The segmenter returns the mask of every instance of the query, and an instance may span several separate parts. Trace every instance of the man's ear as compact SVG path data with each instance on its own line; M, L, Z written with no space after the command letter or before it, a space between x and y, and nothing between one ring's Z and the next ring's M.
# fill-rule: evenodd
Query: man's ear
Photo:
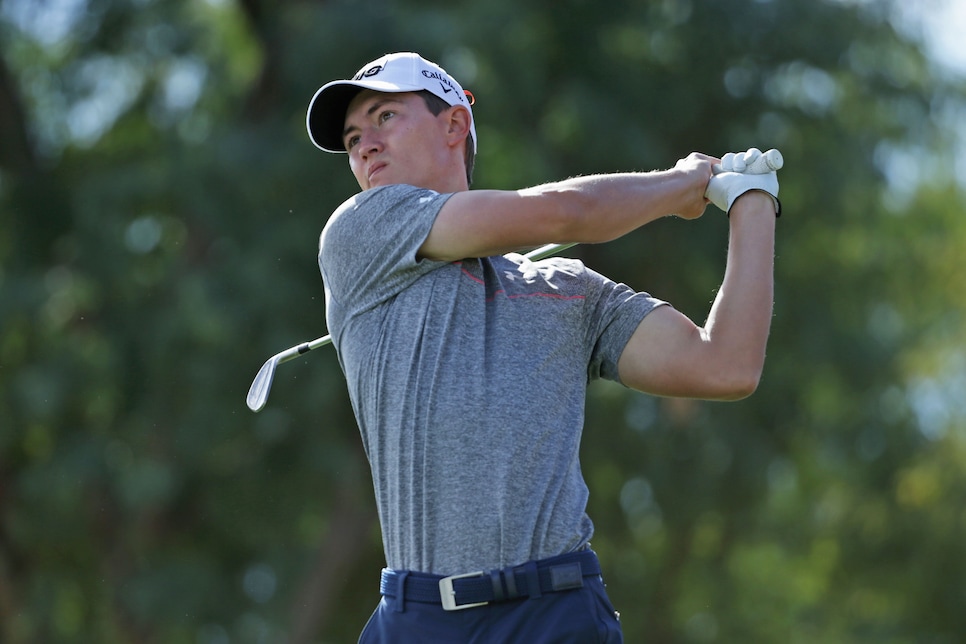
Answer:
M460 105L452 106L448 111L448 128L447 133L449 138L449 142L453 145L459 145L469 136L471 125L471 117L468 109Z

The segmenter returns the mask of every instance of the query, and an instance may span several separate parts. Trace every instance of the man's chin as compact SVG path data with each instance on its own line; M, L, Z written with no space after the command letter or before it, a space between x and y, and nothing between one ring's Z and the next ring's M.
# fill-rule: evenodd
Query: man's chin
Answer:
M391 185L405 183L404 181L394 180L384 177L379 177L373 179L369 181L368 188L369 189Z

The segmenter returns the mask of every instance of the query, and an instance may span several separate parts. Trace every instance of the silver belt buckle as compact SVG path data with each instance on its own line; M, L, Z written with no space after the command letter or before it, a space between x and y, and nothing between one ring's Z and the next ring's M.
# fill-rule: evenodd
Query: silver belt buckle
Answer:
M450 576L439 580L440 595L442 606L445 611L453 611L460 610L487 605L489 602L472 603L460 605L456 605L456 594L453 585L453 581L458 579L485 576L485 572L481 571L457 575Z

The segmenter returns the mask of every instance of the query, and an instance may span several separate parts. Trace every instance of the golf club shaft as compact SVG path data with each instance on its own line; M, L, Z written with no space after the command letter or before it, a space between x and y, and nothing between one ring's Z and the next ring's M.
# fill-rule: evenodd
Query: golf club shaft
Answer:
M264 407L274 378L274 373L277 366L325 345L331 344L332 340L331 335L325 335L314 340L297 345L276 354L264 363L253 381L247 396L247 403L250 409L257 412ZM551 256L576 245L576 242L559 244L546 244L523 255L529 259L535 261Z

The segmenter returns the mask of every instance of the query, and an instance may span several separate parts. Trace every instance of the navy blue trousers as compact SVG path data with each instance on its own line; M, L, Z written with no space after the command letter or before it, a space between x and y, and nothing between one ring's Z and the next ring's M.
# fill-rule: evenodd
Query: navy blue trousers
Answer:
M359 644L437 644L441 643L452 644L621 644L623 640L618 616L606 593L602 579L598 576L584 579L583 587L557 592L547 593L535 598L523 598L455 611L444 611L441 605L408 601L400 607L396 598L384 596L360 636Z

